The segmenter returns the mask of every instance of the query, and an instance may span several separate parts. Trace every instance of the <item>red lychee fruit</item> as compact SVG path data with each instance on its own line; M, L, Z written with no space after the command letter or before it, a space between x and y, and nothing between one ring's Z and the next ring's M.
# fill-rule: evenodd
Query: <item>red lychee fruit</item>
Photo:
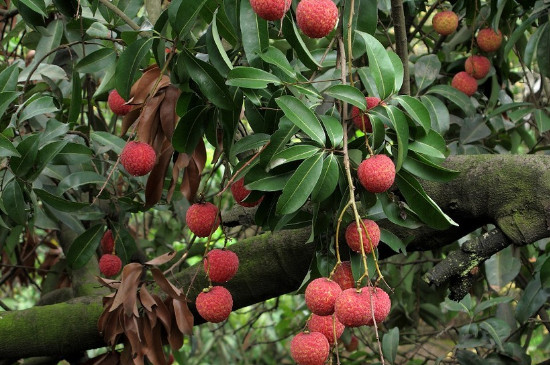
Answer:
M465 71L470 75L476 79L482 79L489 73L491 65L489 59L483 56L474 55L467 58L465 62Z
M389 314L391 307L391 301L388 294L382 289L378 287L370 289L372 296L371 298L369 293L369 289L365 287L362 291L366 291L365 298L369 299L367 300L369 308L371 307L370 302L372 298L374 312L374 318L377 324L383 322ZM367 324L369 326L374 325L372 314Z
M312 313L323 316L329 315L334 312L334 304L336 299L342 291L339 285L335 282L326 278L317 278L308 284L305 291L305 303Z
M114 276L120 272L122 265L121 259L117 256L112 254L105 254L100 257L99 263L99 267L100 271L104 276L109 277Z
M316 332L303 332L296 335L291 341L290 348L291 356L298 365L320 365L324 364L329 355L330 347L327 339L322 333Z
M153 148L149 144L142 142L130 141L125 146L120 156L120 161L122 165L130 175L137 176L143 176L152 171L156 161L156 154Z
M443 11L438 13L433 17L432 24L434 29L438 34L443 35L448 35L452 33L457 29L458 25L458 18L457 14L452 11Z
M503 37L501 31L496 32L491 28L484 28L479 31L477 37L477 43L479 47L482 51L489 52L493 52L499 49L502 43Z
M454 76L451 83L451 86L460 91L461 91L468 96L472 96L477 90L478 85L476 79L468 74L467 72L461 71Z
M235 182L231 186L231 191L236 203L242 206L247 207L253 207L261 203L263 197L254 202L243 202L249 195L252 192L244 187L244 177Z
M108 100L108 104L113 113L120 116L123 116L129 113L132 107L131 105L125 105L126 101L122 98L116 89L114 89L109 93Z
M174 358L173 354L170 354L169 359L168 357L167 363L168 365L172 365L174 362Z
M336 339L340 338L345 328L345 327L334 315L322 316L313 314L308 323L308 327L311 332L319 332L323 334L327 339L330 345L335 343L335 333L336 335Z
M332 277L332 280L339 284L342 290L345 290L354 287L355 283L353 275L350 261L343 261L336 269Z
M284 15L290 8L292 0L250 0L250 3L253 10L258 16L266 20L270 20L272 21L282 19Z
M387 191L392 185L394 181L396 173L394 163L387 155L374 155L362 161L358 168L357 174L361 185L368 191L372 193L381 193Z
M298 28L307 36L313 38L322 38L328 35L334 28L338 19L338 9L332 0L301 0L297 6L296 11L296 20Z
M362 228L362 236L364 251L365 253L369 253L378 246L380 239L380 230L378 224L371 220L367 219L363 219L364 226L365 226L368 233L368 238L363 226ZM357 231L357 226L354 220L347 228L345 233L345 237L348 245L353 251L357 252L361 252L360 240L359 235Z
M211 203L208 202L204 203L197 203L190 206L186 214L186 223L189 229L198 237L207 237L218 228L220 221L218 207Z
M358 349L359 341L357 337L353 335L352 335L349 343L345 343L344 345L347 351L352 352Z
M238 256L234 252L227 250L215 249L208 252L203 262L205 272L207 273L211 281L219 283L227 282L229 280L236 274L239 264Z
M227 319L232 311L233 301L231 293L225 288L221 286L215 286L207 290L202 292L197 296L195 304L198 312L206 321L213 323L218 323Z
M109 254L113 253L114 247L114 239L112 233L112 232L109 228L104 234L101 240L100 245L102 254Z
M363 112L357 107L353 105L351 112L351 117L354 124L360 131L371 133L372 131L372 125L369 118L368 114ZM381 101L378 97L367 97L365 98L367 105L367 111L379 105Z
M372 316L371 312L370 303L366 297L369 294L365 288L358 289L352 288L343 291L338 297L335 303L335 314L337 319L343 324L348 327L357 327L365 325L368 323Z

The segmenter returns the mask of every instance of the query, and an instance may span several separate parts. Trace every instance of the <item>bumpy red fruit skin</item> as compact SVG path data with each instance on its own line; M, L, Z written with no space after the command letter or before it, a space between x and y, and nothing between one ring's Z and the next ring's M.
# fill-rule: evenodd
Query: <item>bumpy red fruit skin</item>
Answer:
M149 144L142 142L130 141L125 146L120 156L120 161L121 163L128 173L134 176L143 176L149 173L154 167L156 160L156 154L153 148Z
M334 344L334 332L336 332L336 339L340 338L345 328L345 327L334 315L320 316L312 313L312 316L308 323L308 327L311 332L318 332L323 334L327 339L330 344Z
M355 283L351 267L351 261L343 261L336 269L331 279L337 283L338 283L342 290L347 290L345 289L353 288Z
M352 335L349 343L345 344L346 351L353 352L358 349L359 342L357 337Z
M441 35L448 35L452 33L457 29L458 25L458 18L457 14L452 11L443 11L436 14L433 19L432 22L433 27L436 32Z
M284 15L289 9L291 5L292 1L290 0L250 0L250 3L253 10L258 16L266 20L270 20L272 21L281 19Z
M110 254L113 252L114 248L114 241L113 237L112 232L111 230L107 230L102 237L100 245L102 254Z
M335 4L330 0L301 0L296 9L296 19L298 28L307 36L313 38L322 38L328 35L334 28L338 19L338 10Z
M385 320L389 313L391 308L391 301L388 294L381 288L377 287L378 288L371 288L372 298L368 293L368 288L362 288L367 293L366 296L369 307L370 309L370 303L372 299L374 310L374 317L377 324L381 323ZM368 326L373 326L374 324L372 314L367 323Z
M108 100L108 104L113 113L120 116L123 116L129 113L132 107L131 105L125 105L126 101L121 97L117 90L113 90L109 93Z
M252 192L244 187L244 178L242 178L237 181L231 185L231 191L236 203L242 206L247 207L253 207L261 203L263 196L258 200L254 202L243 202L247 197Z
M371 133L372 131L372 125L368 116L366 113L361 112L359 108L353 105L351 112L351 117L354 124L360 131ZM367 97L365 98L367 105L367 111L379 105L381 101L378 97ZM364 128L362 127L364 122Z
M467 58L465 62L465 71L470 75L476 79L482 79L489 73L491 65L489 59L483 56L474 55Z
M328 341L324 335L318 332L303 333L303 332L296 335L291 341L290 348L291 356L298 365L320 365L324 364L329 354L330 347Z
M100 272L107 277L115 276L121 270L122 264L121 260L118 256L110 254L105 254L100 257L99 264Z
M380 239L380 230L378 225L374 221L367 219L363 219L364 224L368 232L370 240L368 239L363 227L361 227L362 231L363 245L365 253L370 253L372 249L377 247L379 243ZM348 245L353 251L357 252L361 252L359 234L358 234L355 221L347 227L345 234L346 240Z
M312 313L323 316L329 315L334 312L334 304L336 299L342 291L339 285L335 282L326 278L317 278L308 284L305 293L305 303Z
M372 193L379 193L387 191L392 185L394 181L396 173L395 171L395 167L391 159L385 155L374 155L367 159L362 161L358 168L358 178L363 187L368 191Z
M233 252L228 250L215 249L208 252L203 262L204 269L211 281L219 283L227 282L229 280L236 274L239 266L239 260L237 255Z
M477 43L479 47L482 51L488 52L492 52L496 51L500 48L503 39L501 31L496 32L491 28L484 28L479 31L477 37Z
M365 325L369 322L369 318L373 317L370 306L367 297L368 294L364 287L358 292L354 287L343 291L338 297L335 303L335 315L341 323L348 327L357 327Z
M205 203L197 203L190 206L186 214L186 223L188 227L193 233L199 237L207 237L218 228L220 222L218 214L218 208L212 203L207 202Z
M218 323L227 319L232 311L233 301L231 293L225 288L221 286L214 286L207 292L202 292L197 296L195 304L198 312L206 321L213 323Z
M477 80L464 71L461 71L454 76L451 83L451 86L471 97L477 90Z

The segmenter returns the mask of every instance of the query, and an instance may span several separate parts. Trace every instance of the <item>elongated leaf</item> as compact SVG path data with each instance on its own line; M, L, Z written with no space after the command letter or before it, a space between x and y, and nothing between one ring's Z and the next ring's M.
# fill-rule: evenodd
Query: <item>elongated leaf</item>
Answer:
M99 245L102 236L104 232L104 225L100 224L97 224L84 232L75 239L69 248L67 255L67 264L74 270L81 268L91 259Z
M395 80L394 93L398 93L400 90L403 84L404 76L404 69L402 61L398 55L392 51L388 51L388 55L392 63L394 69L395 75Z
M543 133L549 130L550 130L550 116L544 111L546 110L538 109L534 111L534 114L537 127L539 131L539 133Z
M44 96L37 98L28 104L19 115L19 122L24 121L36 116L48 113L52 113L58 110L56 106L54 105L53 100L51 96Z
M81 110L82 102L82 85L80 76L78 72L73 71L72 80L72 92L71 96L72 96L70 105L69 110L68 120L68 124L75 124L77 121Z
M229 71L226 84L232 86L254 89L265 89L270 84L279 85L283 82L276 76L263 70L251 67L236 67L230 71Z
M288 142L299 130L299 128L289 121L287 117L281 118L281 122L286 121L286 123L281 123L278 130L272 135L270 141L270 145L261 153L260 158L260 162L262 166L266 166L271 163L273 156L278 152L283 150Z
M0 134L0 157L19 156L20 156L20 154L9 139L2 134Z
M499 291L512 281L518 274L521 268L521 262L519 258L515 257L511 247L508 247L495 254L484 263L487 274L487 280L491 288L496 291Z
M382 342L382 348L384 356L388 360L390 364L394 364L396 359L398 346L399 346L399 327L394 327L387 332L383 337Z
M537 46L537 61L539 68L540 73L546 77L550 77L550 52L547 51L550 49L550 27L547 22L545 29L541 35L541 37Z
M460 91L459 91L448 85L437 85L432 87L428 90L428 94L437 94L442 96L446 98L462 109L467 116L473 116L475 113L475 108L472 103L469 97Z
M207 49L210 61L223 77L227 77L227 73L233 68L233 66L224 48L218 32L217 24L216 20L218 11L219 9L215 11L211 25L208 29L206 37L206 41Z
M305 44L299 32L292 16L288 11L283 20L283 25L282 29L285 37L296 53L300 61L307 67L312 70L318 70L321 66L315 59Z
M484 321L480 324L480 328L486 331L496 343L498 348L502 351L503 351L503 346L502 341L494 326L492 326L488 321Z
M19 225L26 225L27 221L27 216L24 197L23 192L19 183L16 179L13 179L7 183L0 197L2 201L4 207L9 217Z
M59 195L63 194L67 190L76 188L83 185L90 184L103 184L106 178L92 171L80 171L71 174L63 178L58 185L57 192Z
M476 115L471 118L465 118L464 123L460 131L460 140L462 144L466 144L478 141L489 136L491 132L490 128L486 124L485 119L480 115Z
M152 46L153 38L141 38L128 46L121 55L116 65L115 82L116 88L121 97L125 100L129 100L130 90L135 78L136 73L140 67L140 64L149 52Z
M276 174L266 172L263 168L253 167L246 175L247 182L250 179L250 182L245 183L249 190L268 191L278 191L282 190L285 185L292 174L287 172Z
M261 133L257 133L252 135L246 136L241 139L234 144L231 150L230 154L230 158L233 158L240 153L251 150L263 147L270 139L269 135Z
M39 134L34 134L27 137L21 142L16 146L17 150L20 154L20 157L12 157L10 161L10 165L12 170L17 176L22 177L26 175L32 168L36 158L38 152L39 142Z
M381 233L380 240L390 247L393 251L398 253L401 252L406 254L406 247L404 243L400 238L390 231L382 228L380 229Z
M419 126L423 127L424 130L427 134L431 127L431 123L430 114L426 107L417 99L410 96L404 95L399 95L394 97L405 110L412 120L416 122Z
M529 282L524 291L523 294L518 302L516 309L516 318L520 323L524 323L529 318L539 311L539 310L546 301L550 295L547 291L542 289L540 278L538 276Z
M4 92L0 92L0 118L2 117L8 108L11 104L13 102L18 98L21 93L21 92L10 91L6 91Z
M71 213L72 212L76 212L90 205L86 203L74 202L66 200L58 196L53 195L44 190L40 189L33 189L33 192L46 204L60 211L65 212Z
M92 73L100 71L103 71L109 67L116 62L116 53L113 49L107 48L102 48L87 55L79 61L75 67L76 71L84 73Z
M296 78L296 73L288 60L281 50L270 45L264 52L260 54L262 60L277 67L282 71L288 76L292 78Z
M408 148L409 130L407 121L405 116L402 111L393 106L387 106L386 110L392 124L393 129L396 131L398 141L397 152L396 161L395 159L396 167L396 171L399 171L407 154Z
M450 125L450 116L447 108L443 102L437 97L428 95L429 96L422 96L421 98L422 102L429 112L430 116L431 124L431 128L442 135L446 133L449 129Z
M173 28L177 33L179 38L183 39L187 36L193 25L202 7L203 7L207 0L185 1L187 0L173 0L168 7L168 15Z
M277 203L276 211L280 214L290 214L298 210L306 201L313 190L321 174L323 163L323 152L306 159L296 170L287 182Z
M339 170L337 158L331 153L324 159L321 173L319 179L316 184L311 194L312 202L321 202L328 198L334 191L338 183Z
M278 98L276 100L277 105L282 109L288 119L303 131L311 138L319 144L324 146L326 140L324 131L319 121L313 112L301 101L295 97L286 95Z
M439 74L441 67L441 63L439 60L438 56L434 54L426 55L419 57L415 64L414 69L415 82L417 86L419 91L431 85L436 79Z
M269 47L269 42L268 25L267 21L257 16L251 6L249 1L240 1L240 26L243 46L247 60L250 66L260 68L262 67L262 60L259 55L260 54Z
M383 45L373 36L367 33L357 31L356 33L364 39L369 62L369 68L373 77L381 99L384 99L391 95L395 86L395 71L391 60Z
M19 69L15 63L10 66L4 69L0 74L0 92L12 92L16 91L17 83L19 75Z
M310 145L295 145L297 146L292 146L281 151L274 155L268 167L270 169L271 169L289 162L304 160L312 156L319 151L319 147Z
M205 106L198 106L189 110L180 120L175 129L172 139L172 145L176 151L185 153L192 154L203 134L206 126L205 120L207 110Z
M337 84L325 89L324 93L330 96L348 103L357 107L364 112L367 108L367 104L364 96L361 91L356 88L349 85Z
M403 166L404 169L421 178L426 180L442 182L446 182L451 180L458 176L461 173L459 171L451 170L438 165L432 162L421 155L409 150L409 154L404 161Z
M338 147L342 143L343 137L343 129L342 125L338 119L332 116L322 115L321 114L320 119L325 129L327 135L331 143L332 147Z

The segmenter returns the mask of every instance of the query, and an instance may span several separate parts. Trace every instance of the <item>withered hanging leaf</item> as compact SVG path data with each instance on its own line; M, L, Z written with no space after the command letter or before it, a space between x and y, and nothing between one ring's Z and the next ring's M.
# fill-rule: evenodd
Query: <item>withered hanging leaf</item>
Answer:
M137 308L134 313L137 291L137 289L140 283L140 279L143 272L143 266L138 263L130 263L123 268L120 288L116 293L113 304L112 305L110 311L114 310L122 304L124 304L125 311L128 316L133 313L138 317Z
M155 281L164 292L168 295L173 298L178 298L184 300L182 292L171 283L169 282L160 269L154 267L150 269Z
M146 262L145 264L150 265L157 266L162 265L170 261L175 257L177 253L176 251L172 251L159 256L153 259Z
M201 174L206 164L206 150L205 145L203 140L201 139L197 145L193 154L193 159L194 159Z
M120 285L120 280L117 280L109 279L97 276L96 278L101 285L104 286L108 287L112 289L118 289Z
M156 83L160 76L160 70L156 64L147 68L140 79L135 82L131 89L130 95L131 97L128 103L133 104L143 104L151 92ZM155 94L159 92L158 91L163 89L170 85L170 78L164 74L162 78L158 84Z
M133 356L144 356L143 341L143 331L142 327L141 318L137 317L129 316L123 316L124 326L124 333L127 339L129 340Z
M160 110L160 119L162 128L167 139L171 140L178 120L178 116L176 112L176 107L181 91L176 87L171 85L166 88L164 101L161 105Z
M147 291L145 284L142 284L140 288L139 293L140 301L143 306L143 307L147 309L147 311L152 311L154 306L156 306L156 304L155 300L151 294Z
M171 181L170 186L167 193L167 202L171 201L176 186L179 179L180 172L186 168L191 160L190 156L184 153L180 153L177 158L174 164L172 171L172 177Z
M113 312L105 311L103 312L98 321L98 328L100 333L102 333L105 342L111 346L115 346L117 344L119 336L123 334L124 332L121 322L121 316L124 316L122 307Z
M145 345L143 349L145 354L150 362L156 365L166 365L166 359L162 347L161 334L160 327L152 326L147 317L145 317L142 322L143 324L143 329L144 341Z
M197 145L192 156L192 159L185 171L180 189L189 202L195 201L194 200L200 184L200 177L206 163L206 151L204 143L202 138Z
M179 329L177 325L173 304L171 298L167 298L165 302L170 314L171 326L171 330L168 334L168 341L170 345L173 349L180 349L183 344L184 335Z
M138 108L138 109L131 110L130 112L123 117L120 136L124 136L127 132L128 130L134 123L139 117L142 110Z
M157 318L158 319L155 308L153 311L145 311L146 316L150 322L152 327L156 326L158 322Z
M109 309L112 304L113 303L116 292L114 292L110 294L103 297L102 299L102 303L105 309Z
M153 295L153 299L154 298L157 305L156 311L158 319L162 322L167 333L170 333L171 329L171 323L172 321L170 312L168 308L158 295ZM168 301L171 298L167 298Z
M165 97L165 93L160 93L150 99L144 106L142 110L141 114L139 118L138 132L139 140L148 144L152 145L156 135L160 120L157 114L161 104Z
M192 335L192 330L194 323L194 316L190 311L186 301L174 299L172 303L173 303L174 312L177 325L180 331L185 335Z
M145 197L146 198L145 207L148 208L156 204L161 198L164 185L165 176L173 153L173 149L169 140L165 140L162 146L162 151L155 166L150 174L146 184Z

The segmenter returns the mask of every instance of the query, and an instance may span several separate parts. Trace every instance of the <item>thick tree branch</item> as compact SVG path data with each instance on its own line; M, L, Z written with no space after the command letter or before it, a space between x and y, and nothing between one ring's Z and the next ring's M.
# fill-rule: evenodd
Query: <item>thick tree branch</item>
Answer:
M394 26L396 45L396 51L402 61L404 70L403 84L399 93L409 95L410 93L410 80L408 62L408 48L407 31L402 0L391 0L391 14Z

